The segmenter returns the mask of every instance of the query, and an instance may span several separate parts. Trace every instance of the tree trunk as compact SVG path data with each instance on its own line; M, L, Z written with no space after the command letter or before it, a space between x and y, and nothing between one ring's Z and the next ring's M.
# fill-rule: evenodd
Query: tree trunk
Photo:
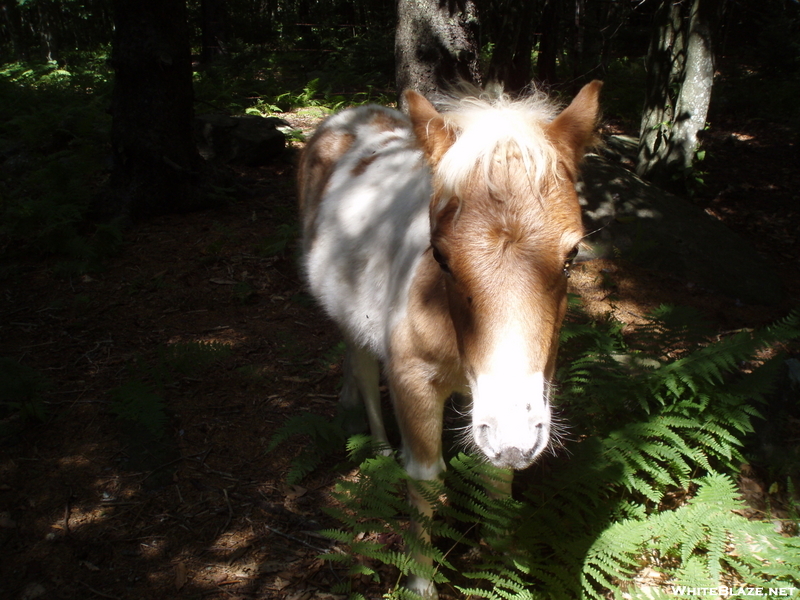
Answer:
M184 212L207 206L200 192L202 161L193 142L193 97L191 63L185 0L114 0L115 30L113 43L112 62L116 75L112 101L112 140L113 168L106 203L99 211L106 216L120 216L138 219L163 214Z
M714 72L710 24L713 14L714 0L684 0L677 2L666 0L656 14L657 23L648 54L647 94L641 124L637 173L656 184L674 191L685 191L686 179L691 171L699 143L698 132L704 128L710 99Z
M56 62L59 58L59 52L57 18L57 7L49 0L41 0L37 3L38 19L38 31L40 39L42 58L47 61Z
M531 83L532 71L532 63L531 59L534 41L534 29L533 25L536 2L532 1L506 0L496 5L492 4L493 15L497 21L492 33L492 39L497 41L489 64L487 81L500 83L505 91L515 93L521 92Z
M585 0L573 0L572 15L572 28L573 38L570 47L569 55L572 65L572 75L573 81L577 81L580 77L582 71L584 56L585 32Z
M557 83L556 60L558 50L559 0L546 0L541 17L539 51L537 62L538 81L551 85Z
M211 63L216 57L227 53L226 42L226 4L225 0L201 0L201 40L202 44L201 57L201 63L206 64Z
M16 1L8 1L0 4L0 12L2 12L6 31L12 45L13 54L17 61L23 62L29 60L29 43L26 42L25 30L18 5Z
M414 89L428 97L462 80L476 84L480 84L478 29L478 14L475 0L450 0L446 2L435 0L397 0L398 19L395 42L396 80L399 106L405 109L402 93L406 89Z

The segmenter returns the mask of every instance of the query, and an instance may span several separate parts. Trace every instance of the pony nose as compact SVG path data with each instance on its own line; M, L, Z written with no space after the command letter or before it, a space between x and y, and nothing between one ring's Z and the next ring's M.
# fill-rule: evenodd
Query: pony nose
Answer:
M523 436L517 435L504 436L502 430L495 419L488 419L477 426L475 434L477 445L494 466L519 470L529 467L548 443L549 429L546 422L540 421L528 424L527 430Z

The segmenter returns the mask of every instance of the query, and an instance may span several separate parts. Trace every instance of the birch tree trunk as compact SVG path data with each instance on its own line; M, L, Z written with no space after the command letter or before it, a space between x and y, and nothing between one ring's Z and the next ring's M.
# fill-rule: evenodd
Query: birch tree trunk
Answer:
M397 24L395 42L396 82L399 106L405 110L402 92L406 89L413 89L425 95L430 96L460 80L480 84L478 29L478 13L475 0L453 0L446 2L435 0L397 0Z
M658 185L677 191L685 191L686 177L691 173L699 143L698 134L705 126L713 81L714 67L711 37L711 22L715 5L715 0L665 0L656 15L657 26L652 37L647 60L647 94L641 122L637 174Z

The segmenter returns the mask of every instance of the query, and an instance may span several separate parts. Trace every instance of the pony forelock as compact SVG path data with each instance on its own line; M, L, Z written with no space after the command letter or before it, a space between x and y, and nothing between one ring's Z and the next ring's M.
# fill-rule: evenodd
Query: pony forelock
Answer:
M517 156L523 165L528 184L534 193L550 179L558 176L559 152L546 133L546 125L552 121L558 112L558 107L541 93L519 100L512 100L504 94L492 98L471 96L451 99L436 103L442 110L446 125L455 132L455 141L434 169L434 183L442 202L454 196L461 197L467 185L483 184L492 192L500 187L498 180L507 179L508 158L511 154Z

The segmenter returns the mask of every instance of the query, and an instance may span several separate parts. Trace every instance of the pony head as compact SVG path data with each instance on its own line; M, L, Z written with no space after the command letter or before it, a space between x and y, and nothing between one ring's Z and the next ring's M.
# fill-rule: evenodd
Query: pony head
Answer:
M568 107L558 114L550 102L538 96L525 100L463 98L441 112L415 91L406 93L412 127L431 169L433 193L430 204L430 260L439 264L458 346L459 358L472 395L471 441L494 465L518 469L527 467L549 444L551 418L551 393L560 327L566 310L569 265L584 234L580 208L574 187L580 162L597 122L600 81L587 84Z

